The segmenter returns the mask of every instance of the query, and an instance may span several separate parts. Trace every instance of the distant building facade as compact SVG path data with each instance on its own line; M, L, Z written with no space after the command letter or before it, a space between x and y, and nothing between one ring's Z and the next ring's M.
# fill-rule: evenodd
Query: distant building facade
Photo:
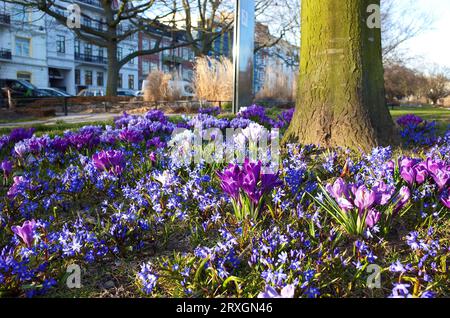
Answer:
M72 32L49 16L43 16L40 12L4 2L0 0L0 78L24 79L39 87L56 87L74 95L84 88L93 88L106 90L108 71L107 66L108 58L106 48L96 46L81 40ZM143 81L151 71L158 70L172 74L178 79L192 81L195 58L192 47L186 46L149 55L139 56L122 67L119 73L118 88L140 90ZM262 48L255 54L254 85L256 93L263 84L267 66L280 63L286 72L298 73L298 48L281 39L276 45ZM137 50L153 49L160 38L162 47L187 41L185 31L179 30L174 31L167 26L161 25L156 28L149 27L145 32L137 32L119 44L117 55L119 59ZM79 5L83 13L81 23L100 30L107 28L104 20L100 0L66 0L59 3L64 7L71 3ZM227 31L215 40L208 55L212 57L224 56L231 59L233 52L233 31ZM256 32L256 45L263 39L274 40L267 26L257 23ZM127 30L126 21L119 25L119 32ZM220 32L219 27L215 32Z
M160 71L172 74L173 78L180 80L191 81L193 76L193 70L195 58L193 50L189 46L185 46L148 55L143 55L139 57L139 82L140 87L150 72L155 71ZM159 47L168 47L174 44L181 44L187 42L185 33L181 30L173 30L161 24L158 28L149 27L143 32L139 32L139 42L138 44L139 50L149 50L154 48L160 40Z
M0 78L24 79L39 87L53 87L62 89L74 95L84 88L98 88L106 90L107 68L107 57L106 49L85 42L77 38L67 27L62 25L49 16L42 17L41 13L19 6L0 1ZM106 27L104 20L101 15L102 11L99 0L74 0L70 3L78 4L88 18L83 16L81 23L95 28L102 29ZM137 57L122 67L119 76L119 88L138 89L138 61ZM126 55L135 50L139 35L135 34L119 44L118 53L119 58ZM70 1L63 1L61 5L67 5ZM124 23L120 26L124 29L128 27Z

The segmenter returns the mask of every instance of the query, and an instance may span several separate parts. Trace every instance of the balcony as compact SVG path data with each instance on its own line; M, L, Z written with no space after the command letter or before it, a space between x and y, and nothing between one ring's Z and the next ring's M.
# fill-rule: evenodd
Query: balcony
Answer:
M103 32L107 30L107 26L106 23L101 22L97 22L91 23L82 22L81 25L95 30L101 32Z
M108 63L107 58L106 58L102 56L97 56L89 54L75 53L75 60L85 62L96 64L106 64Z
M165 54L163 54L162 58L163 62L173 63L178 64L180 64L185 61L183 58L175 55Z
M11 23L11 19L9 14L4 13L0 13L0 24L5 24L10 25Z
M78 2L89 5L96 7L102 8L102 6L100 0L77 0L77 2Z
M0 59L6 60L10 60L12 59L12 55L11 50L4 49L0 49Z

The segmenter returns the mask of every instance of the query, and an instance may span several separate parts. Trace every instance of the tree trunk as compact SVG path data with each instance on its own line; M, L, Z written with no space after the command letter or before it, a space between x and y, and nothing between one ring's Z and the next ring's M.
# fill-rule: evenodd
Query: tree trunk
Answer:
M368 16L367 7L371 4L380 4L380 0L302 0L302 36L300 70L297 105L293 119L283 142L299 142L305 144L316 144L327 147L339 146L367 150L375 146L397 143L397 136L391 116L385 103L383 70L381 50L381 28L368 28L367 21Z
M118 43L114 42L109 44L107 48L108 60L107 82L106 91L106 96L116 96L117 92L118 85L119 65L117 58L117 44Z

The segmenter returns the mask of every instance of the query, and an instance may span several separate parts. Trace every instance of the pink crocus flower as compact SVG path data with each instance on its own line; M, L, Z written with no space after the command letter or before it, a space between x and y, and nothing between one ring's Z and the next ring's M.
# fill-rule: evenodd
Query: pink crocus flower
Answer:
M355 197L354 202L355 206L359 209L360 212L364 211L367 209L371 208L374 204L376 199L376 195L375 191L370 190L366 188L367 187L363 185L359 187L358 187L356 191L355 192Z

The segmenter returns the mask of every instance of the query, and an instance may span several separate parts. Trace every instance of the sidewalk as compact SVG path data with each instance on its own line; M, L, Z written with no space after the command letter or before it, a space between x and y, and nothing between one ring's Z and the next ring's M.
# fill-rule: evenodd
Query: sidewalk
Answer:
M113 119L113 118L121 115L117 113L103 113L81 114L70 114L70 112L68 116L64 116L61 112L61 114L57 114L57 116L52 118L45 119L19 122L7 123L0 123L0 128L13 128L26 126L43 125L52 125L58 122L62 121L65 123L79 123L86 122L105 121Z

